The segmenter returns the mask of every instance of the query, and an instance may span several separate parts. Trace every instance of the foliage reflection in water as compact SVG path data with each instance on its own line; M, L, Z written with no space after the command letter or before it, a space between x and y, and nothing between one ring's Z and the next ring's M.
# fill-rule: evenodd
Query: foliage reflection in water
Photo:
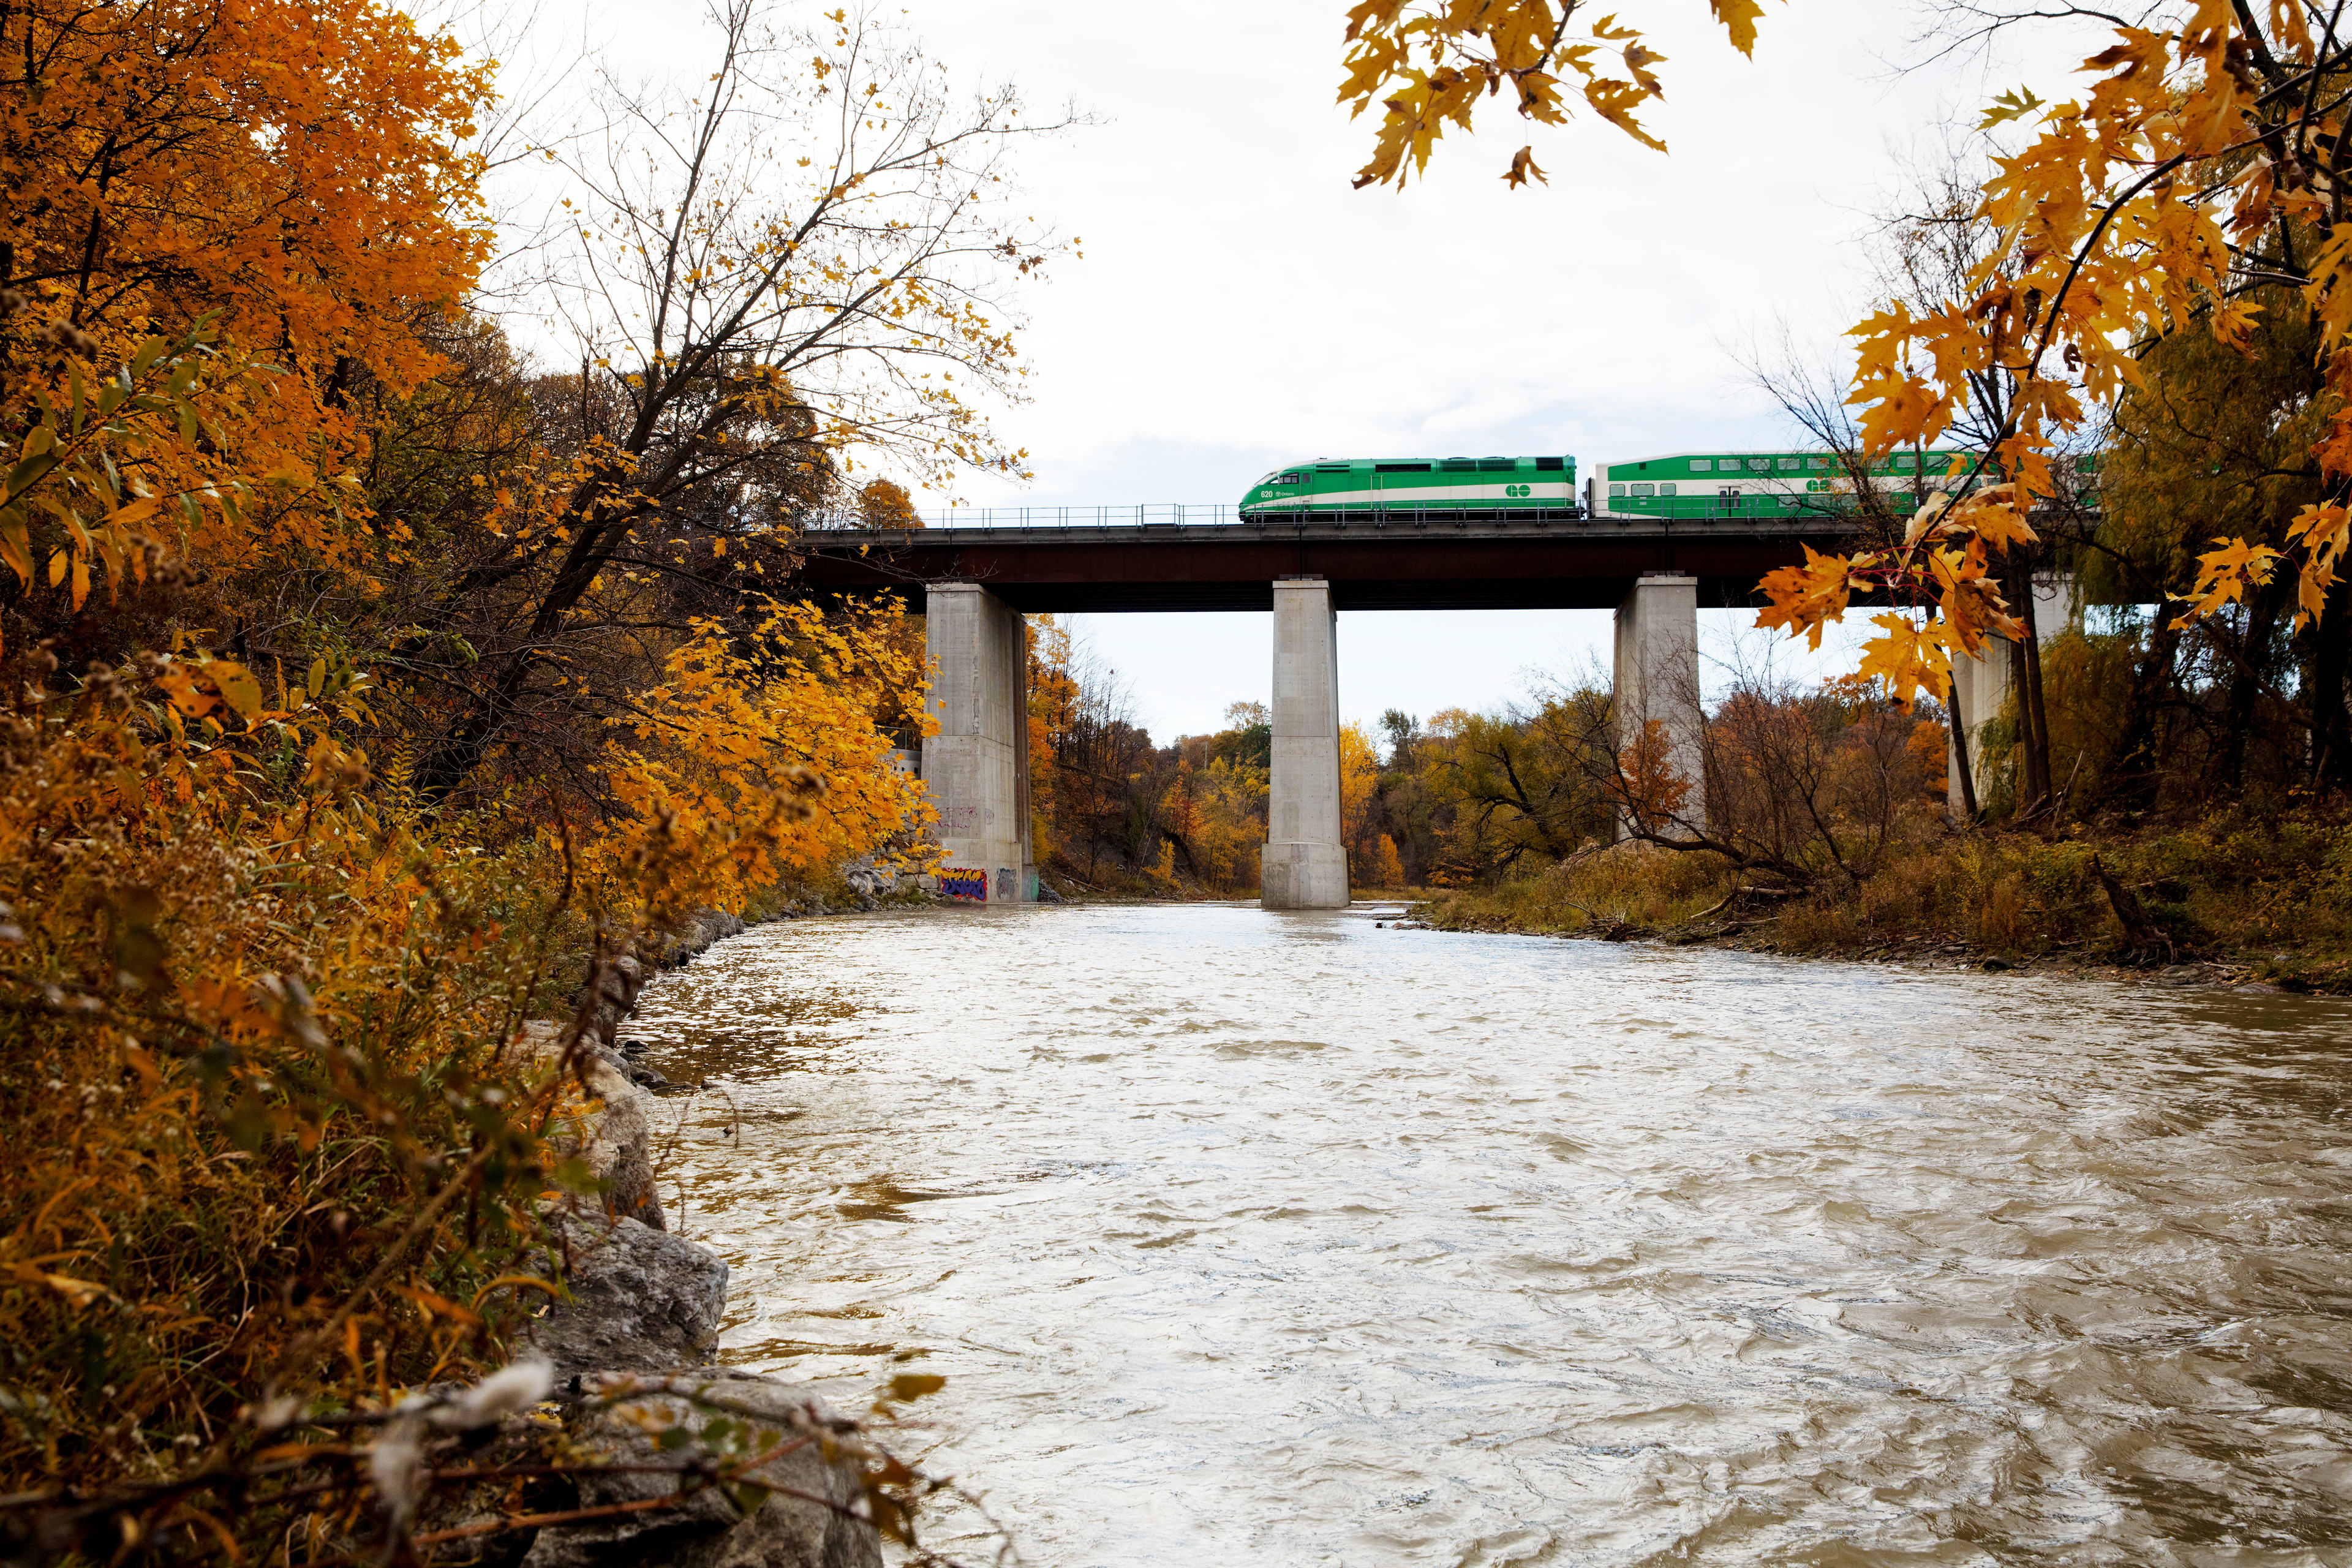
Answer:
M665 1197L738 1268L727 1359L814 1380L853 1408L904 1359L950 1381L921 1408L938 1437L929 1461L980 1487L1034 1563L1092 1565L1715 1562L2352 1563L2352 1352L2346 1348L2352 1134L2341 1120L2352 1012L2333 1002L1790 962L1718 952L1381 930L1368 918L1155 906L886 914L756 929L653 987L634 1027L671 1078L714 1080L682 1117Z

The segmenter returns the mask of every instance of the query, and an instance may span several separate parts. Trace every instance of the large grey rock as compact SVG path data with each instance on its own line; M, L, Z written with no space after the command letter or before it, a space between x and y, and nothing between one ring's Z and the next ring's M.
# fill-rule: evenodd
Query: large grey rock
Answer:
M747 928L740 917L728 911L707 908L695 910L677 924L677 928L648 940L644 945L661 968L677 967L721 940L743 932Z
M559 1157L579 1156L601 1188L604 1204L614 1215L635 1218L657 1230L667 1228L656 1187L651 1121L658 1103L652 1094L634 1081L623 1058L605 1043L584 1040L576 1065L588 1090L602 1103L584 1137L556 1136L549 1142ZM556 1059L562 1036L557 1025L531 1022L521 1026L521 1049L550 1064Z
M730 1270L726 1263L706 1247L625 1217L608 1225L599 1216L561 1216L551 1228L559 1268L565 1268L572 1300L558 1303L530 1325L528 1336L533 1347L552 1363L559 1381L593 1371L664 1372L706 1363L719 1329Z
M849 1428L814 1397L770 1378L730 1368L696 1376L603 1384L614 1404L593 1400L572 1424L575 1442L606 1460L626 1466L740 1458L707 1447L699 1437L669 1450L658 1447L658 1433L670 1426L698 1432L715 1416L748 1424L784 1439L805 1434L816 1439L744 1474L772 1490L748 1515L719 1489L703 1489L677 1507L541 1530L523 1561L526 1568L880 1568L878 1535L863 1519L862 1466ZM577 1480L581 1508L597 1508L672 1495L680 1489L677 1474L646 1470L583 1475Z
M649 975L647 966L634 956L625 954L606 960L596 972L596 985L588 1029L600 1046L612 1047L619 1025L633 1012L636 999Z

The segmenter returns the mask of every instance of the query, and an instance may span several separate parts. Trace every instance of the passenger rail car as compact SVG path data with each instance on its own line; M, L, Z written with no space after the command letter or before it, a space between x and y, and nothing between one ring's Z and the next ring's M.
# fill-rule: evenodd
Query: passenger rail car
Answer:
M1244 496L1237 510L1243 519L1369 513L1542 513L1571 517L1578 512L1576 458L1568 456L1464 458L1435 459L1320 459L1270 471Z
M1598 466L1585 482L1585 510L1594 518L1692 520L1780 518L1794 521L1809 512L1839 514L1852 509L1853 480L1840 456L1816 450L1680 453ZM1871 485L1907 501L1907 493L1922 489L1946 493L1988 482L1966 478L1978 454L1956 448L1893 453L1872 465ZM2055 475L2062 491L2071 491L2080 504L2095 506L2099 460L2095 454L2061 458Z

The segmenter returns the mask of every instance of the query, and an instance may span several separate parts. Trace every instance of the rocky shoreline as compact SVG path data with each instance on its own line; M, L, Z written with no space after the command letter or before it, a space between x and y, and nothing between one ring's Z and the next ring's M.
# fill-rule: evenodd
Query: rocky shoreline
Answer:
M669 1232L656 1189L652 1131L659 1076L623 1049L616 1033L655 973L681 964L747 924L730 912L702 910L643 958L623 955L600 964L595 990L576 1006L583 1086L600 1106L588 1133L557 1152L582 1160L602 1190L603 1203L579 1198L551 1224L550 1268L570 1292L529 1324L520 1352L548 1363L571 1445L607 1459L614 1468L574 1478L569 1509L555 1509L516 1562L527 1568L880 1568L880 1538L866 1515L865 1456L853 1438L855 1428L812 1394L774 1377L712 1364L730 1270L712 1249ZM677 1492L679 1468L730 1459L723 1436L662 1447L665 1427L709 1433L750 1423L815 1437L741 1473L761 1492L754 1508L707 1488L678 1507L627 1510ZM559 1053L566 1026L542 1022L524 1026L521 1046L544 1061ZM562 1523L563 1512L595 1513L594 1519Z

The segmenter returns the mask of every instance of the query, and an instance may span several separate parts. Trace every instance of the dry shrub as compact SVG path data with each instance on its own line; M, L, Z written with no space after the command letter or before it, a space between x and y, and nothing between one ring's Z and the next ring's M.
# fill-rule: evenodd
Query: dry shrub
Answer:
M1856 945L1865 935L1856 921L1854 909L1844 903L1815 898L1800 900L1778 920L1774 930L1782 945L1796 952L1818 952L1833 951Z
M1432 923L1446 929L1501 929L1549 932L1677 924L1722 901L1738 877L1718 857L1684 852L1642 841L1631 840L1603 847L1589 847L1532 876L1514 879L1491 889L1447 891L1422 912Z
M0 1109L12 1135L0 1148L0 1466L12 1490L91 1489L229 1463L258 1439L242 1408L284 1392L311 1408L349 1408L407 1384L481 1369L516 1303L492 1282L513 1268L535 1229L528 1212L547 1182L516 1068L500 1052L520 1022L558 998L551 961L577 935L562 920L562 863L535 835L495 855L464 851L465 822L429 823L364 782L363 763L332 742L333 705L230 737L236 667L156 659L140 680L102 676L79 697L25 695L0 740L0 887L16 917L0 986ZM309 787L276 802L251 788L258 752L307 742ZM153 1521L167 1536L203 1525L193 1502ZM213 739L173 741L202 721Z
M1947 846L1940 845L1889 858L1856 893L1859 921L1874 933L1888 935L1907 934L1936 926L1943 913L1951 876Z
M254 1554L289 1537L328 1555L378 1532L363 1458L323 1435L333 1479L260 1485L256 1456L310 1424L376 1419L410 1387L493 1370L518 1314L544 1300L539 1213L584 1175L556 1165L542 1141L582 1106L572 1079L513 1050L526 1019L569 1013L583 973L703 897L883 832L890 782L856 771L877 739L839 701L796 702L794 683L730 696L705 680L678 682L647 701L695 750L636 741L645 786L605 833L581 836L524 818L425 811L350 743L368 688L347 671L270 692L237 664L193 656L146 658L130 674L98 669L77 693L23 688L0 723L0 1103L10 1137L0 1144L0 1487L20 1512L0 1512L0 1545L26 1508L99 1494L121 1504L104 1521L166 1555ZM846 811L789 761L800 746L836 760Z
M1638 840L1630 840L1567 859L1545 873L1543 880L1556 882L1563 895L1631 922L1660 923L1683 917L1720 900L1726 889L1727 868L1715 857L1687 852Z
M1636 835L1664 846L1696 847L1749 873L1800 890L1830 878L1856 887L1873 878L1886 860L1942 832L1942 808L1927 787L1928 759L1920 719L1888 708L1868 685L1843 680L1809 692L1766 679L1742 680L1706 721L1701 739L1706 785L1703 807L1666 813L1661 821L1638 813L1628 817ZM1622 757L1612 762L1618 793L1632 792Z
M1979 946L2014 952L2025 944L2027 934L2023 879L2013 873L2000 877L1986 890L1975 911L1973 938Z
M1955 830L1931 788L1942 760L1937 721L1893 711L1849 681L1803 692L1749 682L1719 706L1707 721L1706 821L1667 825L1653 842L1578 851L1544 871L1490 889L1451 891L1428 908L1432 923L1460 929L1554 931L1671 926L1691 921L1741 887L1769 889L1736 900L1720 917L1767 942L1809 952L1975 948L2018 955L2062 954L2135 964L2192 957L2244 959L2258 975L2296 987L2352 991L2352 804L2301 797L2287 808L2235 805L2190 821L2149 826L2060 821ZM2060 779L2086 799L2106 763L2097 747L2129 676L2129 638L2071 636L2052 640L2047 671ZM2137 935L2125 931L2094 863L2127 889L2147 924ZM1987 736L1995 752L2007 742L1997 721Z

